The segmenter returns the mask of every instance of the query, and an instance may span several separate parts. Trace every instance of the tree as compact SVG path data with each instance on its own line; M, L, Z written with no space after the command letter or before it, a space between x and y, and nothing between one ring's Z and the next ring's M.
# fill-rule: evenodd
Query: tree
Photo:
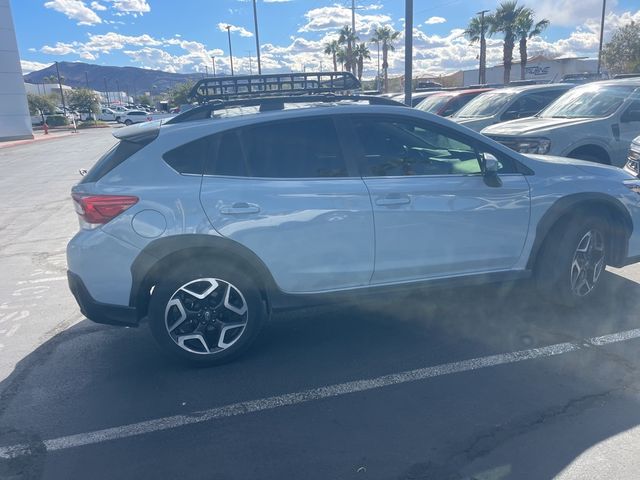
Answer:
M68 106L69 109L80 112L92 113L97 115L100 111L100 97L93 91L88 89L83 88L79 89L74 89L66 95Z
M346 47L345 58L346 70L356 75L356 63L354 55L354 49L355 43L358 38L353 31L347 24L339 31L339 36L338 41L340 45L345 45Z
M486 26L483 26L480 18L474 16L469 23L463 34L465 37L471 44L480 43L479 70L479 83L485 83L486 79L485 77L486 67L486 41L483 35L486 31ZM485 32L483 32L483 27Z
M341 64L341 71L345 71L345 64L347 60L347 54L346 49L340 47L336 53L336 57L337 61Z
M525 79L526 66L528 57L527 48L527 41L532 38L541 34L550 24L549 20L544 19L536 23L534 19L534 11L530 8L523 8L517 20L515 32L519 40L519 50L521 62L520 65L520 76L521 80Z
M137 102L140 104L148 106L151 106L152 104L151 98L147 95L142 95L137 98Z
M610 41L605 44L603 48L603 60L604 64L610 73L640 73L640 23L632 22L627 25L616 29L612 36Z
M181 83L174 86L172 88L168 93L168 99L170 103L174 106L178 106L189 103L190 99L189 95L194 85L194 81L188 81Z
M487 22L489 26L489 34L494 35L497 33L502 33L504 37L503 52L504 75L503 82L506 86L510 82L510 78L513 59L513 50L515 45L516 31L516 26L523 7L518 6L516 0L509 0L501 3L493 14L487 17Z
M356 62L357 70L357 76L359 81L361 81L363 72L364 62L365 58L367 60L371 59L370 50L363 41L362 43L356 44L354 50L354 54Z
M336 56L340 48L340 44L337 40L333 40L324 44L324 54L332 56L333 66L334 71L337 71L337 60Z
M44 115L46 113L51 113L55 112L57 105L57 97L54 95L38 95L29 93L27 96L29 110L31 115L40 115L44 124L45 120Z
M382 66L384 74L384 92L388 93L388 52L395 50L393 43L399 37L400 33L387 26L376 28L372 41L378 42L382 45L383 61Z

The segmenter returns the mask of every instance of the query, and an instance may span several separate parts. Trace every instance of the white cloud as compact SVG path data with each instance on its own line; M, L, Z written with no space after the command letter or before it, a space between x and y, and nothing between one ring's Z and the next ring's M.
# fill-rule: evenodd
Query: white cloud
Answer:
M331 6L315 8L305 12L306 24L299 28L298 32L302 33L307 32L337 30L346 25L351 25L351 10L338 4ZM356 33L363 38L370 36L376 27L385 24L393 23L390 16L382 13L374 14L361 14L356 12Z
M541 19L545 18L551 21L551 25L572 27L582 23L591 18L599 17L602 7L602 0L522 0L535 10L537 19ZM618 0L608 0L607 9L610 13L617 6Z
M76 53L76 49L73 44L66 43L62 42L57 42L54 46L50 46L46 45L42 47L40 51L43 53L53 55L67 55L72 53Z
M445 23L447 20L443 17L437 16L433 16L429 18L424 22L424 23L428 25Z
M21 65L23 74L27 74L34 71L41 70L51 65L50 63L45 63L25 60L21 60Z
M147 0L105 0L112 3L114 8L119 12L127 14L141 14L149 12L151 10L150 6L147 2Z
M44 3L45 8L49 8L62 13L70 19L77 20L79 25L93 25L102 23L102 19L81 0L52 0Z
M90 5L91 9L95 10L96 11L103 11L107 10L107 7L103 5L96 1L92 1Z
M244 27L232 25L225 23L220 22L217 26L219 30L223 32L227 30L227 26L230 26L230 31L234 33L238 33L241 37L252 37L253 33L244 28Z

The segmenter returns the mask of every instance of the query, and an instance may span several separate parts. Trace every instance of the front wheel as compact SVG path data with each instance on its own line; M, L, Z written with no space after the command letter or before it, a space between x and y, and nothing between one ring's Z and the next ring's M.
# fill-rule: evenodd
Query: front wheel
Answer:
M257 335L266 315L265 308L259 290L247 275L234 269L221 266L202 264L192 264L175 270L157 285L152 294L150 306L150 326L155 339L166 352L195 364L206 365L220 364L230 360L245 352Z
M606 267L608 225L606 221L598 217L589 217L579 216L565 225L554 228L545 242L541 255L536 267L536 280L540 291L552 301L569 306L578 305L594 295L602 282L602 275Z
M133 122L129 119L126 119L124 122L125 125L128 126L132 125Z

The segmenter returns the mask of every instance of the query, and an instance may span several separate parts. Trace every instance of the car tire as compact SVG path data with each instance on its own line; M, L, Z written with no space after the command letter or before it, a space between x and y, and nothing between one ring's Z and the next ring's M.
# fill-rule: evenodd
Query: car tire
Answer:
M603 218L591 215L578 215L567 223L558 223L550 232L543 246L535 268L535 278L538 289L542 295L552 302L567 306L577 306L592 298L599 289L606 266L608 242L609 225Z
M193 365L207 366L225 363L246 352L257 336L267 316L267 310L260 290L250 276L236 268L209 262L190 262L176 268L166 269L169 273L154 287L149 306L149 322L151 331L156 341L165 352Z
M124 122L125 125L128 126L132 125L133 122L129 119L126 119Z

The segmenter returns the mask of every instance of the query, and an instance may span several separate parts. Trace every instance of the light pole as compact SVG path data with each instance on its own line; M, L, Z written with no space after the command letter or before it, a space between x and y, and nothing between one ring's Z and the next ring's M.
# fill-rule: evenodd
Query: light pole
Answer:
M479 84L486 84L486 51L485 28L484 22L485 18L485 13L489 12L489 10L483 10L477 13L480 17L481 36L480 37L480 48L479 71Z
M381 91L381 87L380 82L381 78L380 77L380 42L381 41L377 40L375 42L377 46L377 69L376 86L378 91Z
M122 104L122 100L120 88L119 84L119 80L116 80L116 85L118 96L118 103L121 104Z
M603 0L602 11L600 30L599 45L598 59L597 68L597 74L600 75L601 73L601 65L602 57L603 41L604 27L606 8L606 0Z
M215 60L215 56L211 56L212 61L213 73L214 78L216 75Z
M230 65L231 71L231 75L234 76L233 59L232 53L231 38L230 33L231 25L227 25L225 28L227 29L228 37L229 49Z
M412 87L412 50L413 44L412 40L413 22L413 0L405 0L405 81L404 79L405 87L405 104L411 107Z
M259 37L258 26L257 13L256 0L253 0L254 25L256 42L257 59L258 69L258 74L261 75L261 65L260 48Z
M65 102L61 81L58 64L58 62L55 62L59 89L61 97L62 104L63 110L63 114L66 114L66 107Z
M107 102L107 106L111 106L111 102L110 101L106 77L104 77L104 79L105 93Z

